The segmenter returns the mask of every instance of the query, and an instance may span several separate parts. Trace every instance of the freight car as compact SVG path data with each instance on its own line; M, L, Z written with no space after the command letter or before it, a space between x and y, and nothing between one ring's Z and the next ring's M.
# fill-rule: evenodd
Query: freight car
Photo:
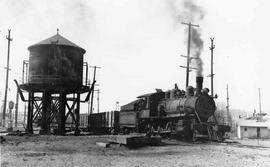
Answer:
M110 111L108 112L94 113L90 115L85 113L82 113L78 116L80 116L79 127L80 131L89 132L92 134L114 134L118 132L119 130L119 111ZM72 117L68 116L65 122L65 131L67 132L74 131L75 129L75 123ZM50 126L50 127L53 131L55 134L58 127L56 120L53 120ZM40 127L41 123L41 118L39 115L35 122L33 123L38 127Z
M109 112L104 112L89 114L91 115L85 114L80 114L79 129L82 131L87 131L93 134L110 134L115 133L118 131L119 127L119 111L107 111ZM71 117L68 117L66 121L66 130L69 131L73 130L75 126L74 123L74 122Z
M183 138L195 140L199 138L207 138L213 140L223 140L225 136L225 133L230 131L230 127L226 125L221 125L217 123L214 114L216 107L213 97L208 95L209 90L208 88L202 89L203 77L196 77L196 93L193 87L189 86L186 91L180 90L176 84L174 89L164 92L161 90L157 90L157 92L139 96L138 99L121 107L121 110L119 116L119 127L122 132L135 132L151 134L172 135ZM209 118L213 118L211 122Z
M82 131L88 131L89 126L88 119L89 115L85 113L82 113L78 116L80 117L79 120L79 130ZM75 122L71 116L69 116L66 118L65 125L65 131L67 132L76 130L75 129ZM51 127L56 134L56 131L58 127L56 120L53 120L50 126L50 129ZM38 118L39 121L42 119ZM38 125L40 125L39 123Z
M119 128L119 111L111 111L109 112L105 112L90 114L88 121L88 126L89 124L88 130L94 134L116 134Z

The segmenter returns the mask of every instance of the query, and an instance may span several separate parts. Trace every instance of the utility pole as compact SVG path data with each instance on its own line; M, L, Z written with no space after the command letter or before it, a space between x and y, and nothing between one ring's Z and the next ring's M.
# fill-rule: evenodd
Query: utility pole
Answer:
M190 47L191 39L190 41L191 37L191 26L195 27L199 27L199 25L195 25L190 23L190 22L188 23L182 22L182 24L188 25L188 38L187 53L187 59L186 74L186 87L188 87L189 83L189 71L190 55Z
M226 85L227 99L226 97L227 103L227 107L226 105L227 113L227 120L229 125L229 95L228 84Z
M91 108L90 104L91 106L91 100L89 100L88 103L88 115L90 115ZM91 82L90 79L88 85L91 86ZM95 86L99 86L99 84L95 84ZM96 90L95 89L95 91L96 91ZM93 93L93 92L92 91L92 93Z
M90 110L90 114L92 114L93 110L93 103L94 91L93 91L92 90L91 99L91 103ZM96 73L96 69L101 69L101 67L94 66L90 66L90 68L94 68L94 70L93 83L95 81ZM93 84L93 90L94 90L95 84L94 86Z
M88 117L90 114L90 105L91 101L89 99L88 104ZM91 85L91 81L89 79L89 88Z
M19 97L19 89L17 88L16 98L15 111L15 127L17 127L18 113Z
M100 109L99 111L99 101L100 89L98 89L94 91L97 91L97 111L99 114Z
M9 28L8 30L8 36L6 36L6 38L8 41L8 46L7 61L6 74L6 78L5 93L4 100L3 113L2 118L3 116L3 127L5 127L5 123L6 111L7 95L8 85L9 72L10 68L9 70L9 65L10 49L10 42L12 41L12 37L11 39L10 34L11 30Z
M260 116L261 114L261 98L260 87L259 89L259 106Z
M211 51L211 75L210 73L211 81L211 96L214 97L213 79L214 76L213 71L213 51L215 47L214 43L213 45L214 38L210 38L211 42L211 46L209 48Z
M120 101L116 101L115 111L120 111L119 102Z
M25 103L24 108L24 115L23 122L25 128L26 126L25 127L26 122L26 111L27 107L25 102L24 105Z

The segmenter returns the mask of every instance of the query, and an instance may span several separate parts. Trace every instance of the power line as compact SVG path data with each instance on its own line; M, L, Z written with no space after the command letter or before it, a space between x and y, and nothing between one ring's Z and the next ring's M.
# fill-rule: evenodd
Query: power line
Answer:
M186 87L188 87L189 83L189 76L190 68L189 70L190 66L189 68L190 60L190 47L191 39L190 41L191 35L191 26L195 27L199 27L199 25L195 25L190 23L192 22L187 23L183 22L181 23L184 24L188 26L188 38L187 53L187 57L186 55L187 59L186 74Z
M90 66L90 68L94 68L94 72L93 81L94 83L96 77L96 69L101 69L101 67L94 66ZM94 91L93 91L92 92L91 97L91 101L90 114L92 114L93 110L93 103ZM93 86L93 89L94 90L95 84L95 82Z

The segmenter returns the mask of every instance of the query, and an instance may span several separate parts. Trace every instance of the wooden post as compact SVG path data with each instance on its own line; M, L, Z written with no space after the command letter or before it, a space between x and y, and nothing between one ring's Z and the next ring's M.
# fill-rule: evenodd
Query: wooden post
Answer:
M6 79L5 92L4 99L3 112L3 116L2 114L3 120L3 127L5 127L5 121L6 113L7 97L8 84L9 74L9 65L10 49L10 43L12 40L12 38L10 38L10 34L11 30L9 28L8 32L8 36L6 38L8 41L8 47L7 60L6 75Z
M30 134L33 134L33 123L32 125L33 121L33 104L34 96L34 92L29 92L28 103L28 108L27 121L27 125L26 132Z
M190 68L189 70L190 56L190 49L191 39L190 41L191 35L191 26L198 27L199 27L199 25L195 25L190 23L191 22L187 23L182 22L182 24L188 25L188 38L187 53L187 61L186 76L186 87L188 87L189 83L189 74Z
M75 135L79 135L80 133L79 125L80 123L80 93L77 93L77 108L75 110L75 115L76 119L75 126Z
M214 93L213 82L214 73L213 75L213 51L215 47L214 43L213 45L214 38L210 38L211 42L211 47L209 48L211 51L211 75L210 73L211 81L211 96L214 97Z
M66 101L67 103L66 98L66 93L63 91L60 92L59 101L60 105L58 115L58 134L60 135L64 135L65 133L65 113Z

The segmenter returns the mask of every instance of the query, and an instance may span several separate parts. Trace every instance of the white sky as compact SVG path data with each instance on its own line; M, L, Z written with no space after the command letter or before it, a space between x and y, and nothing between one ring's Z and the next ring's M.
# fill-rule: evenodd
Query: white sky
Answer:
M56 34L56 29L60 28L60 34L86 50L84 61L102 67L97 73L97 80L101 90L100 99L101 111L114 110L116 101L123 105L135 99L140 94L154 92L156 87L165 90L173 88L175 82L183 90L185 83L185 69L181 69L178 65L186 65L186 60L178 55L186 54L186 42L187 35L184 30L186 26L177 23L173 16L173 12L168 4L176 0L119 0L115 1L109 0L59 0L55 1L45 0L0 0L0 54L2 61L0 61L0 99L4 99L6 57L7 53L7 41L5 37L10 27L12 36L10 66L11 70L9 84L10 84L9 99L15 101L15 85L12 79L21 77L23 59L28 59L29 53L27 48L31 45ZM215 92L219 95L218 101L226 102L226 84L229 84L230 107L249 110L258 109L258 88L261 88L263 111L270 112L270 105L268 97L270 91L269 66L268 38L270 37L269 8L270 1L264 0L198 0L196 5L200 5L205 13L204 19L195 23L200 25L204 42L204 49L202 56L204 63L204 76L210 74L210 37L214 37L216 47L214 51L214 70L215 74L214 83ZM190 79L190 84L195 86L195 72L191 72ZM205 77L204 87L210 87L210 78ZM182 12L180 7L176 6L177 11Z

